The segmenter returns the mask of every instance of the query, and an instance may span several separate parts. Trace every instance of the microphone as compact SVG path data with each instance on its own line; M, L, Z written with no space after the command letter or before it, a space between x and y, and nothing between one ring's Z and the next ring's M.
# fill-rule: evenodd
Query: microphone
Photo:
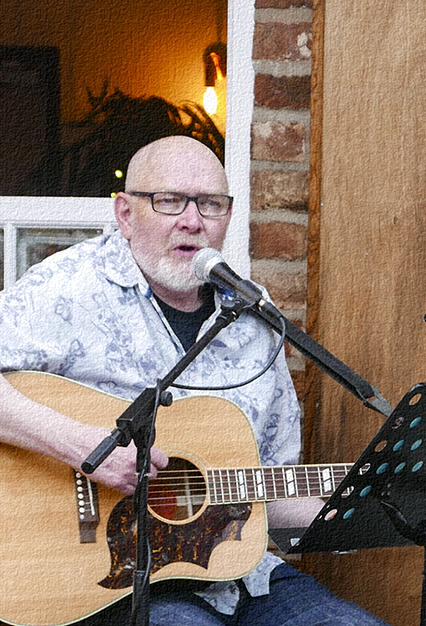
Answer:
M203 248L194 255L192 262L192 270L196 277L203 282L211 283L223 289L232 291L235 296L243 301L247 307L251 308L256 313L266 321L277 331L281 333L283 326L284 318L277 308L272 304L264 299L261 289L250 280L242 278L231 269L224 260L219 251L209 248Z

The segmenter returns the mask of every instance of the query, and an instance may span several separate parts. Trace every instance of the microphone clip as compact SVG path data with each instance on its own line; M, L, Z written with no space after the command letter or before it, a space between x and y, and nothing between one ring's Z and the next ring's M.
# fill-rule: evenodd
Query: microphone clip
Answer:
M214 286L219 298L221 306L226 308L241 307L242 309L254 307L263 297L259 289L259 295L258 295L251 292L249 296L245 293L237 293L228 287L224 287L216 284Z
M232 295L232 297L220 298L220 302L221 308L218 318L225 320L227 325L237 320L243 312L247 306L244 301L240 298Z

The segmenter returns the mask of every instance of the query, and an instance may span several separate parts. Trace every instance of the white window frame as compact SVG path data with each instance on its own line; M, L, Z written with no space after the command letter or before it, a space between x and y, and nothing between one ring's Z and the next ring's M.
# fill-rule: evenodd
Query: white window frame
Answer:
M112 199L106 198L71 198L39 197L5 197L0 197L0 227L4 232L4 287L7 288L15 282L17 277L17 236L20 229L44 228L51 229L98 229L105 233L111 233L117 226L114 214L114 203Z
M254 71L252 63L252 52L254 25L254 0L228 0L228 28L227 115L225 146L226 156L226 169L231 193L235 198L232 219L223 252L229 263L241 274L249 277L250 267L248 250L250 199L250 142L254 92ZM8 287L16 281L17 267L17 231L22 228L66 228L80 229L96 228L110 234L116 227L114 212L114 200L107 198L18 197L4 196L0 198L0 227L4 232L4 287Z

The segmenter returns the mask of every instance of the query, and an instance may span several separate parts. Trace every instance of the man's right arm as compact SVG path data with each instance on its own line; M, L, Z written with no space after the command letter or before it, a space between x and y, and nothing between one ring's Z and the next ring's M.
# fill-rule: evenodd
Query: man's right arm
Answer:
M78 469L91 451L110 433L108 429L82 424L28 398L15 389L4 377L0 375L0 441L47 455ZM101 482L131 496L137 483L137 477L135 473L136 449L132 441L127 447L117 447L113 452L89 478ZM154 476L158 470L167 466L167 456L155 447L151 449L151 471Z

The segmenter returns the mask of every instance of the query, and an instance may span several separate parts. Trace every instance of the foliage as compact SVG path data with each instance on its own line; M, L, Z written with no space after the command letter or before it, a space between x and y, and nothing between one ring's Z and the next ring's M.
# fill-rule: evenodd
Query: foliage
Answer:
M178 107L158 96L132 98L116 88L109 96L107 79L99 96L94 95L88 90L88 99L91 109L83 120L74 124L84 131L84 137L67 148L62 150L59 156L59 173L56 185L52 185L52 181L45 181L44 171L48 171L41 163L26 182L24 193L30 195L85 196L105 197L123 188L128 163L132 155L141 147L157 139L172 135L184 135L196 138L211 148L223 163L224 157L224 139L212 120L198 104L190 103ZM119 180L115 175L115 170L121 170L125 176Z

